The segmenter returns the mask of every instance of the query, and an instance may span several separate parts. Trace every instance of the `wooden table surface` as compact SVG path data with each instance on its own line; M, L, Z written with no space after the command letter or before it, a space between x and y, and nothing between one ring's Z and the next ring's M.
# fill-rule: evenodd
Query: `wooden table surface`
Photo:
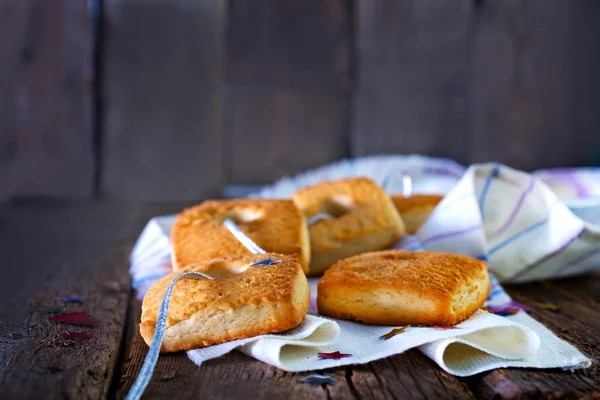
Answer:
M130 250L145 224L152 216L176 212L186 204L151 204L79 201L71 202L36 199L16 201L0 209L0 243L3 273L0 285L0 399L22 399L63 398L82 399L123 398L135 379L147 350L137 330L140 313L140 304L130 286L128 258ZM456 378L444 372L420 352L413 350L400 355L363 365L326 369L340 383L324 387L300 383L307 373L288 373L235 352L197 367L181 353L161 356L144 398L379 398L600 398L600 372L596 361L590 369L567 372L561 370L499 369L467 378ZM515 300L531 307L533 315L562 338L572 343L594 360L600 358L600 273L582 277L506 288ZM95 338L82 342L62 339L61 335L68 326L52 323L38 309L56 304L56 296L87 295L86 303L70 305L70 310L87 311L99 319L101 326L90 329ZM545 303L556 305L558 310L549 310Z

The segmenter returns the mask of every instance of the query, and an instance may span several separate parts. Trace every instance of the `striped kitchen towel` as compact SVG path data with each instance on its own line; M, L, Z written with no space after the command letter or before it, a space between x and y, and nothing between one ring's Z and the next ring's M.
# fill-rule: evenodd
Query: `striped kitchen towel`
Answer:
M518 283L551 278L558 278L585 273L600 267L600 226L580 218L545 184L534 176L497 164L471 166L457 184L444 198L417 234L420 243L426 250L450 251L486 259L498 279L502 282Z

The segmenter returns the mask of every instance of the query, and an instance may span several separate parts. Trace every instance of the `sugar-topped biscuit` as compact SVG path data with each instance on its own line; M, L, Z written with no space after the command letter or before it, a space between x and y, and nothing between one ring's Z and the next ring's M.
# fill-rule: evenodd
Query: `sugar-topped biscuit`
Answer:
M242 231L259 246L266 251L284 254L298 254L299 261L305 271L308 271L310 256L310 242L304 217L291 200L251 199L237 199L233 200L210 200L185 210L179 214L173 227L171 239L173 248L172 258L174 269L178 270L188 265L201 261L224 257L249 254L247 249L223 225L223 221L228 218L236 222Z
M201 272L213 277L213 280L184 277L177 281L173 289L161 352L171 352L192 349L260 335L281 332L294 328L301 323L308 310L310 297L308 282L296 256L269 253L225 258L204 261L183 269ZM154 283L143 299L140 332L146 343L150 344L154 334L159 308L164 294L171 281L182 271L177 271ZM268 266L249 266L254 262L262 260L268 257L282 261Z
M490 289L490 281L486 263L477 259L455 254L436 252L414 252L398 250L366 253L340 261L327 271L318 283L317 301L319 313L331 317L381 325L415 325L452 326L468 318L484 304Z
M310 275L321 274L338 260L347 257L369 251L385 249L401 237L405 231L404 225L389 196L372 180L365 178L351 178L339 180L322 182L314 186L302 188L293 195L293 201L305 216L307 220L319 214L329 215L330 219L322 219L309 226L311 249Z

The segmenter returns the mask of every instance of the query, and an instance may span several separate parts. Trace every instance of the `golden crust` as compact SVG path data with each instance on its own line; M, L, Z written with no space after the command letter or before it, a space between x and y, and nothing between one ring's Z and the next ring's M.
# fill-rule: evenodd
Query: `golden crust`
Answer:
M246 234L257 244L268 252L274 252L284 254L298 254L300 263L306 273L310 259L310 241L304 217L291 200L251 199L236 199L234 200L216 200L206 201L179 214L173 227L171 239L173 247L172 257L174 269L178 270L196 262L217 258L248 254L248 250L221 224L227 218L233 219Z
M169 352L187 350L254 336L286 331L299 325L308 311L309 303L309 286L304 273L295 255L289 256L272 253L217 259L198 263L183 269L202 272L215 277L215 280L190 278L183 278L175 284L171 299L161 352ZM150 344L154 333L159 307L163 296L169 284L181 271L177 271L154 283L143 299L140 332L146 343ZM270 257L283 261L266 267L261 266L249 267L251 263Z
M351 178L340 180L323 182L314 186L301 189L293 195L293 201L305 216L309 218L321 213L333 215L336 219L319 221L309 227L311 250L310 276L320 274L340 259L365 252L387 248L401 237L405 231L403 223L390 198L374 181L364 178Z
M401 195L392 195L391 197L395 207L400 214L406 227L406 232L410 234L414 234L428 218L431 213L443 198L441 195L434 195L414 194L408 197L405 197Z
M411 325L452 326L468 318L485 302L490 290L490 282L486 263L470 257L448 253L434 252L413 252L398 250L366 253L340 261L327 271L318 283L317 305L320 313L334 318L354 320L367 323L383 325Z

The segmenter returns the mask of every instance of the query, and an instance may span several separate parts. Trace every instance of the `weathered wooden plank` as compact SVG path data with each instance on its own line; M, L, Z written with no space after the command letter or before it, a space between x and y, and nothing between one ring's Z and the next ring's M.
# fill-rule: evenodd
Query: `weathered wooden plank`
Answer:
M575 153L572 163L580 165L593 165L600 166L600 115L598 111L600 103L600 58L600 41L594 39L600 37L600 25L597 20L600 16L600 3L593 0L580 0L581 6L573 8L572 13L573 18L571 23L573 35L572 39L575 50L573 57L573 65L575 78L574 89L574 112L572 125L569 133L575 140Z
M600 67L600 46L596 39L600 31L597 21L600 16L600 5L595 1L526 0L487 0L481 2L473 16L471 43L472 71L470 85L471 112L470 125L470 154L474 161L500 161L521 169L531 169L555 166L583 165L598 161L600 118L596 110L600 99L600 79L597 72Z
M0 103L0 201L12 195L28 195L90 197L93 193L93 167L94 169L92 101L92 33L84 1L53 1L7 0L0 3Z
M0 365L0 398L102 398L106 392L118 353L130 288L128 273L128 254L131 243L141 224L139 207L111 208L88 204L70 205L58 202L50 203L29 202L5 208L0 216L0 248L3 254L4 276L0 283ZM40 312L39 308L62 304L55 297L66 295L82 295L88 297L83 305L69 305L69 310L90 312L102 322L101 327L89 329L97 337L82 343L61 339L60 335L67 329L80 331L84 328L57 324L46 320L47 316Z
M340 367L316 372L331 374L339 384L318 388L300 381L311 373L289 373L255 360L240 353L233 352L197 367L182 353L161 355L145 395L149 398L172 397L175 393L178 398L240 399L245 398L257 399L352 398L367 398L384 399L405 397L416 398L473 398L468 389L455 378L443 372L422 354L416 351L411 351L402 355L361 366ZM136 378L147 351L147 346L139 334L138 328L141 312L141 303L135 299L130 306L128 327L123 362L115 394L115 398L123 398Z
M175 393L178 398L210 398L214 399L259 398L269 399L276 398L326 398L323 388L297 382L297 374L291 374L255 360L240 353L234 352L214 360L208 361L200 367L195 366L184 353L165 354L160 356L151 381L145 393L146 398L172 397ZM138 326L141 314L141 303L134 299L131 303L123 360L115 396L123 399L135 380L143 362L148 348L139 334ZM344 381L343 371L335 376ZM293 393L296 397L290 397Z
M362 365L346 367L346 382L350 387L354 398L383 399L409 398L414 399L472 399L473 396L467 386L463 384L455 377L443 371L429 359L417 350L411 350L403 354ZM338 391L338 386L330 387L331 398L348 398L342 391Z
M245 88L233 88L228 89L226 96L226 128L230 166L228 181L232 183L268 183L285 175L289 175L330 162L338 160L347 156L347 142L348 100L345 95L327 90L300 90Z
M380 1L358 0L357 15L357 33L358 85L353 107L352 152L356 155L375 153L420 153L429 155L450 157L461 161L465 160L465 135L468 117L468 79L467 36L472 2L467 0L449 2L441 0L390 0Z
M103 154L102 194L111 197L151 200L195 199L218 193L224 182L221 125L221 81L223 69L225 2L217 0L204 1L162 0L149 2L133 0L106 0L104 5L103 66L103 91L105 119L102 148Z
M353 87L352 64L352 2L347 0L317 1L288 1L270 0L267 5L262 2L237 0L230 3L228 20L227 49L227 80L224 115L227 149L228 183L267 183L286 175L294 174L348 156L349 94Z
M351 12L352 2L348 0L295 0L291 1L271 0L232 0L230 4L228 15L227 42L227 77L230 82L239 82L295 88L318 87L336 88L347 91L351 89L351 60L352 56L351 41L352 17Z
M593 360L600 359L600 338L598 334L600 330L600 273L595 273L587 276L556 281L550 281L506 288L515 300L532 308L534 317L552 330L555 334L571 343ZM522 369L499 369L478 375L466 380L477 397L501 399L534 398L600 398L600 370L597 361L589 369L573 371ZM548 304L557 306L558 310L554 311L545 308Z
M0 366L0 398L7 399L74 398L102 399L108 394L114 371L120 359L120 353L130 295L129 256L131 248L149 218L179 210L185 204L148 205L117 203L90 203L22 201L18 204L5 207L0 215L0 250L3 255L3 277L0 281ZM84 304L69 304L69 311L87 311L101 321L100 327L87 328L95 337L82 343L61 339L61 335L66 329L80 331L86 328L49 322L39 309L60 304L55 298L67 295L87 296Z

